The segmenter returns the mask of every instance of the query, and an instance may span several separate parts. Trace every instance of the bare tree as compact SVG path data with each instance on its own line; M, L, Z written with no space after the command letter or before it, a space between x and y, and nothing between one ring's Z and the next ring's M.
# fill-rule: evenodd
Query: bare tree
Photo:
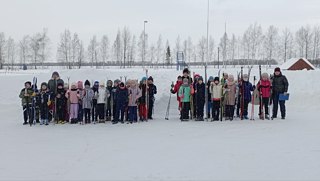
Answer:
M229 39L227 34L226 31L220 41L220 45L219 46L221 51L222 57L223 66L224 68L226 63L228 59L227 55L228 57L229 47Z
M278 34L278 29L272 25L268 29L265 36L264 47L266 51L267 58L269 66L271 66L270 63L270 59L271 61L274 57L274 53L277 49L278 47L277 40L279 39Z
M71 33L70 31L66 29L60 36L60 42L57 49L57 57L58 61L62 62L66 64L68 69L71 69Z
M109 40L107 36L108 35L104 35L101 40L100 45L100 53L101 59L103 62L103 66L104 66L108 59L109 55L108 50L109 52Z
M190 63L192 59L192 54L194 53L193 49L194 51L194 47L192 41L192 39L189 35L187 43L188 44L187 47L187 52L185 56L188 62Z
M91 63L91 67L93 67L94 61L96 64L96 68L98 68L98 44L96 36L94 35L92 39L90 41L88 48L88 57Z
M37 66L36 66L38 62L39 62L41 58L40 49L40 44L42 40L42 35L41 33L37 33L35 34L31 37L30 45L32 54L32 56L31 56L36 70L37 68Z
M133 62L135 61L136 51L136 37L137 36L133 35L129 51L129 56L128 58L129 62L129 66L132 67Z
M160 34L159 37L157 41L156 54L156 62L157 64L161 62L159 61L163 59L163 48L162 37Z
M128 50L130 45L131 35L131 34L128 28L126 27L125 26L122 32L122 36L123 48L123 68L125 68L126 64L126 59L128 56Z
M203 37L199 40L198 47L198 54L200 58L202 63L206 62L205 61L206 51L207 50L206 47L207 41L205 37Z
M144 59L146 56L148 48L148 34L145 35L145 43L144 40L144 33L142 30L142 34L141 32L138 43L138 50L139 54L138 54L141 60L141 61L145 61ZM142 62L143 64L145 63L143 62Z
M26 64L26 61L27 63L30 56L30 37L27 35L25 35L19 43L19 49L20 63Z
M78 60L78 68L80 69L82 65L82 63L85 57L84 54L85 56L85 52L84 48L83 43L81 40L79 43L78 54L78 58L77 56Z
M289 58L292 58L292 51L293 45L292 47L293 40L293 36L289 29L287 28L286 27L283 31L282 36L282 40L284 45L283 46L284 62Z
M5 46L6 42L4 33L2 31L0 34L0 69L3 69L3 65L5 61Z
M308 57L310 49L311 46L310 46L312 39L312 35L310 26L305 26L307 27L301 27L296 33L296 41L299 47L300 55L301 57L305 56L308 60Z
M314 59L319 58L320 41L320 28L319 26L315 26L313 30L313 60L316 60Z
M9 37L7 41L6 47L7 51L7 59L8 63L12 64L11 65L12 70L13 68L13 66L15 62L15 43L13 38Z
M48 29L44 28L41 34L41 38L39 44L40 51L39 56L40 54L40 61L42 65L49 57L50 55L50 39L47 34L48 34Z
M237 39L235 35L233 33L232 38L230 42L230 52L229 50L230 54L230 58L233 64L235 65L235 62L234 62L236 54Z
M121 38L121 34L120 30L118 30L116 38L113 44L114 56L116 60L116 61L119 65L121 63L122 55L122 50L121 52L122 47Z
M149 56L151 65L152 67L155 59L156 52L156 49L154 45L151 45L149 53Z
M75 66L75 63L78 62L79 59L78 58L79 55L80 41L79 37L77 33L74 33L73 37L71 41L71 56L72 66Z
M171 51L169 43L169 42L167 39L166 46L166 60L165 58L166 62L167 68L171 63Z

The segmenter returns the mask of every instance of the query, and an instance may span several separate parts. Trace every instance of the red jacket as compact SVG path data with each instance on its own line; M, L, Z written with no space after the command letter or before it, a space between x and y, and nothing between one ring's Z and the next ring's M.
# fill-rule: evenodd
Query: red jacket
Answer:
M173 93L177 93L178 92L180 88L183 83L182 81L176 81L176 85L175 83L173 90ZM177 100L180 101L180 97L178 96L177 95Z
M262 80L258 82L257 87L261 94L263 98L269 98L270 96L271 86L271 82L268 80ZM260 84L261 81L261 86Z

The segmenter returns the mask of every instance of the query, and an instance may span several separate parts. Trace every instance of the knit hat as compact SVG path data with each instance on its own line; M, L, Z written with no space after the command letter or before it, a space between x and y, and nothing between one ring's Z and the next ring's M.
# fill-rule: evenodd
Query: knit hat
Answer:
M142 82L147 80L147 77L142 77L141 82L142 80Z
M74 82L71 84L71 88L77 88L77 84L78 83Z
M43 86L46 86L47 89L48 86L46 82L42 82L41 85L41 90Z
M83 82L82 81L78 81L77 85L78 87L78 89L83 89Z
M56 71L52 73L52 77L55 76L59 77L59 73Z
M200 80L203 81L203 77L201 76L199 76L198 81Z
M153 82L153 77L151 76L147 79Z
M31 86L31 82L29 81L25 82L25 85L28 84L30 85L28 86Z
M190 72L188 68L186 68L183 70L183 74L186 73L188 73L189 75Z
M60 82L60 83L57 84L57 87L62 86L60 87L64 87L64 84Z
M178 79L182 79L182 76L179 75L177 78Z
M119 86L122 87L124 87L125 86L123 82L120 82Z
M208 80L211 81L215 80L214 79L213 75L212 77L211 75Z
M84 84L86 87L87 85L90 86L90 84L89 80L86 80Z
M262 73L262 75L261 76L265 78L269 78L269 77L268 73Z
M219 77L215 77L214 80L214 82L217 81L219 82Z
M183 84L188 84L189 82L190 81L186 78L183 79Z
M274 72L281 72L280 68L278 67L277 66L274 70Z
M99 86L99 81L95 81L94 84L94 86Z
M121 81L118 79L117 78L114 82L114 84L119 84Z

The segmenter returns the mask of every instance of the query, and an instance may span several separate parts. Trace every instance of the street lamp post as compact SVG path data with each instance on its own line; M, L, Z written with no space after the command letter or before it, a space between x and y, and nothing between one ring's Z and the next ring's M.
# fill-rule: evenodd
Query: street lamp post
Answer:
M209 58L209 1L211 0L208 0L207 9L207 40L206 44L207 42L207 48L206 46L207 52L207 58L205 64L205 84L207 84L207 69ZM208 88L206 88L205 91L205 110L206 115L205 117L207 121L208 119L208 100L209 102L208 97Z
M145 27L146 23L147 23L149 22L145 20L144 23L143 39L143 50L142 63L144 68L145 66L145 40L146 36L144 35L146 35L145 32Z

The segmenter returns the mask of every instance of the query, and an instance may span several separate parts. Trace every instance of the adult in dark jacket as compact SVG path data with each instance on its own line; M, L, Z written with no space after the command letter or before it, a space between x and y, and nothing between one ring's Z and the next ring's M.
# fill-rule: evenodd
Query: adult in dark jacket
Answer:
M93 96L92 103L92 120L93 122L97 122L97 116L98 116L96 108L97 108L97 97L95 96ZM99 89L99 81L95 81L93 86L92 88L94 95L96 95L100 92L98 91Z
M240 101L243 101L243 111L241 119L248 119L248 106L251 101L251 92L254 91L255 87L249 82L249 78L247 74L244 74L243 77L243 79L239 85L239 89L240 91L241 97Z
M205 92L206 86L204 82L203 83L203 78L200 76L197 80L199 81L194 85L195 87L195 93L196 105L197 121L203 121L204 112L205 98Z
M153 78L150 76L148 79L148 102L149 100L148 107L148 119L153 119L152 116L155 99L155 96L153 95L157 94L157 88L154 84L153 82Z
M277 67L276 69L275 67L274 75L272 79L272 88L273 106L273 116L271 117L276 118L277 116L278 108L278 104L280 104L281 118L281 119L285 119L286 115L286 111L285 102L284 100L279 100L279 95L281 94L285 94L287 93L289 84L287 79L284 75L283 76L279 67Z
M60 78L59 73L55 71L55 72L52 73L52 77L51 78L48 82L48 87L49 91L55 95L57 94L57 88L58 84L64 85L64 81L61 79ZM52 113L54 113L54 115L49 114L48 116L49 122L50 122L53 116L57 116L56 111L56 107L55 103L56 99L53 99L53 101L51 105L51 109L50 107ZM58 117L54 118L57 119L57 118Z

